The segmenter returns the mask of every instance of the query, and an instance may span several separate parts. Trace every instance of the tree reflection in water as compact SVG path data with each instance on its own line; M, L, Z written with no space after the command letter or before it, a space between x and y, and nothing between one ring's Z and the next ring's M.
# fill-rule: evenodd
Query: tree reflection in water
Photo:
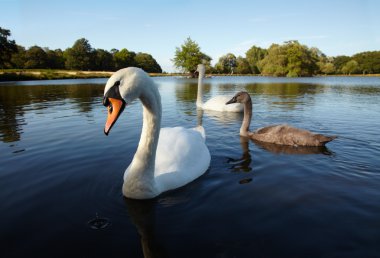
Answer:
M82 113L86 114L92 111L94 105L98 105L98 101L101 97L103 93L103 84L68 84L66 85L38 85L24 86L20 85L14 86L0 86L0 141L7 142L14 142L19 141L22 133L22 126L26 124L25 117L25 113L28 111L36 111L49 108L55 108L59 112L59 107L68 102L72 103L79 108L74 109Z

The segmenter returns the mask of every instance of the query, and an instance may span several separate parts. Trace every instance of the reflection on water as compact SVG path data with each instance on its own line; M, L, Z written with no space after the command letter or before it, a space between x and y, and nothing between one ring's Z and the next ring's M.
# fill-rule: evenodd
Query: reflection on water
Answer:
M314 147L306 146L299 146L295 147L295 146L280 145L271 143L263 142L252 140L255 144L261 148L271 152L275 154L287 154L296 155L315 154L332 155L333 153L325 146L318 146Z
M145 258L152 258L167 257L162 246L160 246L159 242L155 234L156 229L155 225L156 215L155 211L156 205L156 200L136 200L125 198L125 201L130 219L137 229L139 236L140 234L141 245L144 257Z
M104 85L82 84L84 85L55 85L45 86L41 85L27 86L0 86L0 140L6 142L12 142L19 141L23 126L26 122L25 117L25 112L32 112L41 113L45 112L44 109L54 108L58 112L63 112L65 107L69 103L74 105L72 109L78 110L79 113L90 113L94 104L98 101L103 92ZM60 107L64 108L61 110L58 108Z
M201 109L197 109L197 126L203 126L203 117L204 111Z
M228 124L242 119L243 117L243 113L241 112L221 112L210 110L204 110L204 114L211 119L215 121L219 124Z
M234 172L248 172L252 171L251 163L252 161L251 155L249 149L249 139L246 137L241 137L240 135L240 143L242 151L242 156L239 158L228 158L226 163L231 164L230 170Z
M20 135L22 131L22 126L26 123L24 115L25 111L29 111L46 109L50 107L63 106L68 102L77 106L80 113L90 113L94 105L96 105L103 92L103 84L63 84L64 80L61 80L59 85L29 85L31 86L20 85L15 87L10 85L0 85L0 139L5 142L12 142L20 140ZM341 96L341 94L347 94L351 96L364 95L380 95L380 88L378 87L356 85L344 86L339 85L327 87L327 85L298 83L291 82L285 83L253 83L247 82L243 84L223 83L215 83L214 79L206 79L204 86L205 101L213 95L221 94L233 96L238 90L245 90L254 96L254 105L258 97L269 102L267 104L288 110L295 109L299 106L306 105L310 106L315 105L315 96L319 94L324 94L332 92ZM183 109L187 114L191 114L189 110L192 106L196 99L197 93L197 81L186 79L175 79L175 91L176 105L183 105ZM207 111L207 115L222 123L227 123L233 119L237 119L242 114L235 114Z
M187 80L181 82L180 79L175 82L178 82L177 87L175 87L175 94L177 101L182 102L189 102L193 103L197 96L197 83L195 80L191 81ZM203 90L204 94L208 94L210 92L211 84L206 82L203 86Z
M283 98L292 98L301 96L307 94L314 94L323 93L325 87L321 85L308 84L290 83L274 83L269 85L265 84L253 83L255 84L248 84L246 87L247 91L257 93L255 94L274 95Z
M212 156L209 170L191 184L148 201L125 200L121 193L123 174L136 151L142 124L141 106L139 102L131 103L120 117L112 135L104 137L103 128L107 112L101 103L105 81L77 80L49 82L24 82L0 84L0 211L0 225L1 257L10 257L85 257L197 257L201 254L205 257L378 257L380 253L379 213L380 175L379 165L380 147L379 133L380 123L380 78L319 77L315 78L225 77L205 78L205 100L217 95L233 96L237 91L246 90L252 95L254 113L252 129L274 124L285 123L319 133L340 136L325 148L298 148L253 142L238 135L243 115L196 110L197 79L154 78L162 95L163 115L162 126L205 127L206 143Z

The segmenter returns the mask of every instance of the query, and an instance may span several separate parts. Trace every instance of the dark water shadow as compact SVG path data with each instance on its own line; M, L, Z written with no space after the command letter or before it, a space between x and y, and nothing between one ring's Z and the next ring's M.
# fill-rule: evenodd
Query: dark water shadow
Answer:
M326 146L310 147L312 146L299 146L295 147L295 146L282 145L270 143L262 142L254 140L250 140L256 145L260 148L275 154L282 154L299 155L318 154L327 155L329 156L334 154L333 152L329 150Z
M227 163L231 165L230 169L234 172L248 172L252 171L251 162L252 162L252 158L249 149L249 139L245 137L240 137L240 143L242 151L242 154L240 158L227 158Z
M167 257L166 253L162 245L160 245L158 240L155 234L155 210L157 201L156 199L146 200L137 200L126 198L124 200L132 223L135 225L137 230L140 237L143 254L145 258L158 258Z

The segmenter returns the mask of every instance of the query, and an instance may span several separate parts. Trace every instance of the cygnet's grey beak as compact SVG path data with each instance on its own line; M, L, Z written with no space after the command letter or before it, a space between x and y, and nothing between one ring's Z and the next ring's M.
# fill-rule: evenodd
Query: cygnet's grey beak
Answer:
M232 99L227 102L226 101L226 105L234 103L238 102L237 101L236 97L233 97Z

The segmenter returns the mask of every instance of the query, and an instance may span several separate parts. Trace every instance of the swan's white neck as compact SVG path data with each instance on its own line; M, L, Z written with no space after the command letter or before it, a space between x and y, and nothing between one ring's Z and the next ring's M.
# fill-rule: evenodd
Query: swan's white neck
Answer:
M197 107L202 107L203 103L203 79L205 75L205 70L203 66L202 69L199 69L198 83L197 94L197 99L196 103Z
M156 184L154 174L156 153L160 130L161 124L161 115L162 111L161 104L161 100L157 87L152 83L144 84L139 98L143 105L143 123L142 130L138 147L133 159L130 165L127 169L124 175L123 194L127 197L138 199L143 199L155 197L160 193L160 190Z

